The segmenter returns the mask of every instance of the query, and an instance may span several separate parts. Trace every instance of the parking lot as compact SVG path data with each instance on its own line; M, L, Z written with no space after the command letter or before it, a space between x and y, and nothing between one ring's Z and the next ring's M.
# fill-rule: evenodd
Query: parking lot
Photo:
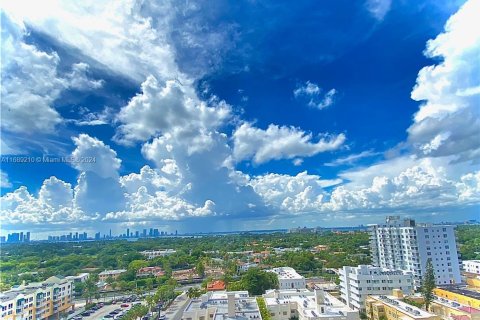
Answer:
M95 320L102 319L103 317L116 309L120 309L120 306L118 305L107 305L102 308L98 310L93 314L89 315L91 316L84 317L81 319L90 320ZM121 308L124 309L126 308Z

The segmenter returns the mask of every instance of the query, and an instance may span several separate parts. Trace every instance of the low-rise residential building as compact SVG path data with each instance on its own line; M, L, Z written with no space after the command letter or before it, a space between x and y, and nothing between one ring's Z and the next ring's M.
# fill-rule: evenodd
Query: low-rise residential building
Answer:
M395 291L394 295L376 295L368 296L366 303L366 312L368 320L379 320L383 319L388 320L441 320L439 316L436 315L406 303L402 301L403 295L400 290L393 290Z
M105 282L108 278L112 278L113 280L117 280L119 276L127 271L128 270L123 269L120 269L116 270L105 270L98 275L100 283L101 282Z
M81 273L75 276L70 276L64 277L68 280L70 280L74 282L75 283L82 283L87 281L89 277L89 273Z
M269 290L263 295L266 306L271 316L272 320L288 320L295 317L301 320L313 320L317 319L328 320L359 320L359 312L350 308L328 293L322 290L316 290L312 291L305 289L286 289L284 290Z
M205 270L205 276L207 277L218 278L222 277L225 273L225 272L222 268L218 267L206 267Z
M437 297L447 299L466 306L475 308L480 310L480 292L471 290L464 286L457 285L448 286L440 287L435 288L433 292Z
M248 269L256 267L258 267L258 264L256 263L252 263L238 262L237 264L239 272L244 272L248 271Z
M454 301L441 297L435 296L435 299L430 303L429 311L439 316L445 320L480 320L480 309L469 306L464 305Z
M257 302L255 298L249 296L248 291L233 291L229 292L223 291L216 291L214 292L209 292L203 295L198 299L192 299L186 307L181 319L184 320L223 320L227 319L231 320L235 319L240 320L253 320L255 319L262 320Z
M480 276L475 276L477 277L467 277L466 279L466 283L468 286L468 287L477 291L480 291Z
M341 299L350 307L357 310L365 311L365 302L368 295L387 295L391 293L393 289L399 289L406 294L410 294L413 289L413 274L402 270L391 270L379 267L375 267L370 265L360 265L356 267L345 266L339 270L340 285Z
M151 260L158 257L164 257L176 253L176 250L170 249L165 249L163 250L147 250L140 252L143 255L149 260Z
M201 278L194 268L190 268L192 269L185 269L172 271L172 278L180 282L185 282L196 281L201 280Z
M150 277L148 276L160 277L165 275L165 273L161 267L156 266L154 267L144 267L139 269L136 274L137 277Z
M216 280L207 284L207 288L206 286L207 291L223 291L226 289L226 285L224 281L220 280Z
M53 276L42 282L36 283L23 284L4 292L0 293L0 319L9 320L17 319L40 320L50 319L66 312L73 306L73 298L72 296L73 282L62 277L58 276Z
M318 245L314 247L313 250L313 251L317 252L326 251L330 248L329 247L328 245Z
M280 267L278 268L274 268L268 271L276 274L278 278L279 285L279 289L305 289L306 285L305 278L297 273L294 268L288 267Z
M480 260L464 260L463 262L462 260L463 270L466 272L480 275Z

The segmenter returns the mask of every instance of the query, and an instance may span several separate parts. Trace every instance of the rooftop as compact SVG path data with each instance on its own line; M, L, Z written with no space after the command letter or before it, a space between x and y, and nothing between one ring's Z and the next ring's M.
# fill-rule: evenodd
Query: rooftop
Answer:
M235 319L240 320L261 319L259 309L255 298L249 296L247 291L238 291L232 292L235 296L235 304L236 314L235 318L228 318L228 308L227 291L218 291L216 292L210 292L204 295L199 299L195 299L190 302L184 312L194 312L198 310L210 308L214 308L216 309L213 320Z
M355 312L330 294L323 292L324 302L321 309L317 304L315 292L304 289L289 289L285 290L270 290L265 293L264 297L267 307L272 307L278 305L290 303L295 303L298 308L298 312L301 312L305 318L338 317L344 317L347 312Z
M102 272L99 273L99 275L114 275L122 273L128 271L124 269L119 269L117 270L106 270Z
M433 316L432 314L421 309L413 306L404 302L393 296L379 295L377 296L369 296L376 300L380 301L385 304L416 318L429 318Z
M304 279L304 277L298 274L293 268L289 267L281 267L277 268L274 268L268 271L276 273L279 279Z
M226 286L224 281L220 280L215 280L207 285L207 290L210 291L214 291L225 290Z
M448 285L446 286L440 286L437 288L443 290L447 291L466 296L467 297L472 298L478 300L480 300L480 292L478 292L471 290L467 289L464 285Z

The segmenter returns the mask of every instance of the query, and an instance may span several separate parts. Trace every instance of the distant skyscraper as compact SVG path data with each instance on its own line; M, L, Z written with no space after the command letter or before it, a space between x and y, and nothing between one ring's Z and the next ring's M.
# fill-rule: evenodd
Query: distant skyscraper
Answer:
M143 237L146 237L147 235L147 229L143 229Z
M135 237L138 238L139 236L139 231L137 231L139 230L135 231Z
M128 227L127 230L126 235L128 239L130 236L130 231Z
M414 276L414 284L417 288L421 285L422 279L425 273L427 260L431 259L435 271L436 283L439 285L444 284L457 283L461 283L460 269L454 229L454 227L449 225L432 225L422 224L416 225L414 220L407 219L401 220L399 216L391 216L386 218L386 223L382 225L372 225L370 228L370 234L372 253L372 261L374 265L391 269L398 269L412 272Z
M27 232L26 235L26 240L24 241L29 242L30 242L31 239L30 236L31 235L30 232Z
M95 240L100 240L101 236L100 232L96 232L98 233L95 233Z

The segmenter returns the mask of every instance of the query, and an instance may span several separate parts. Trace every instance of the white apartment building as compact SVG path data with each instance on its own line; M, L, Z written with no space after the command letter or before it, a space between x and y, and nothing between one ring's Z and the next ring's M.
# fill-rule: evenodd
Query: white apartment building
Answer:
M318 290L310 291L306 289L288 289L284 290L269 290L263 295L266 306L271 316L272 320L288 320L292 317L296 317L300 320L359 320L359 312L348 307L336 298L322 290Z
M82 283L87 281L89 277L89 273L81 273L75 276L69 276L65 277L65 279L73 281L75 283Z
M4 292L0 293L0 319L7 320L27 319L30 320L43 320L50 319L68 311L73 305L72 291L73 287L73 282L59 277L51 277L43 282L37 283L23 284Z
M279 289L306 289L306 283L305 278L297 273L294 268L288 267L280 267L278 268L274 268L268 271L276 274L278 278L279 284Z
M387 295L391 293L393 289L401 289L404 293L409 294L413 292L413 273L400 270L392 270L379 267L375 267L370 265L361 265L354 267L345 266L339 270L340 286L341 299L351 308L356 310L365 311L365 302L368 295Z
M431 259L434 268L437 285L457 283L461 283L460 266L455 235L453 226L447 225L432 225L422 224L416 225L415 221L410 219L401 220L399 216L390 216L386 218L386 223L381 225L370 225L370 241L372 252L372 259L373 265L391 269L398 269L412 272L414 279L414 287L420 287L425 272L427 260Z
M256 299L254 297L250 297L247 291L233 291L229 292L223 291L217 291L215 292L209 292L203 295L198 299L192 299L186 307L181 319L184 320L224 320L228 319L247 320L262 319Z
M164 250L147 250L140 252L143 255L149 260L151 260L158 257L164 257L176 253L176 250L170 249L166 249Z
M462 262L463 268L464 271L470 273L479 274L480 276L480 260L466 260Z

